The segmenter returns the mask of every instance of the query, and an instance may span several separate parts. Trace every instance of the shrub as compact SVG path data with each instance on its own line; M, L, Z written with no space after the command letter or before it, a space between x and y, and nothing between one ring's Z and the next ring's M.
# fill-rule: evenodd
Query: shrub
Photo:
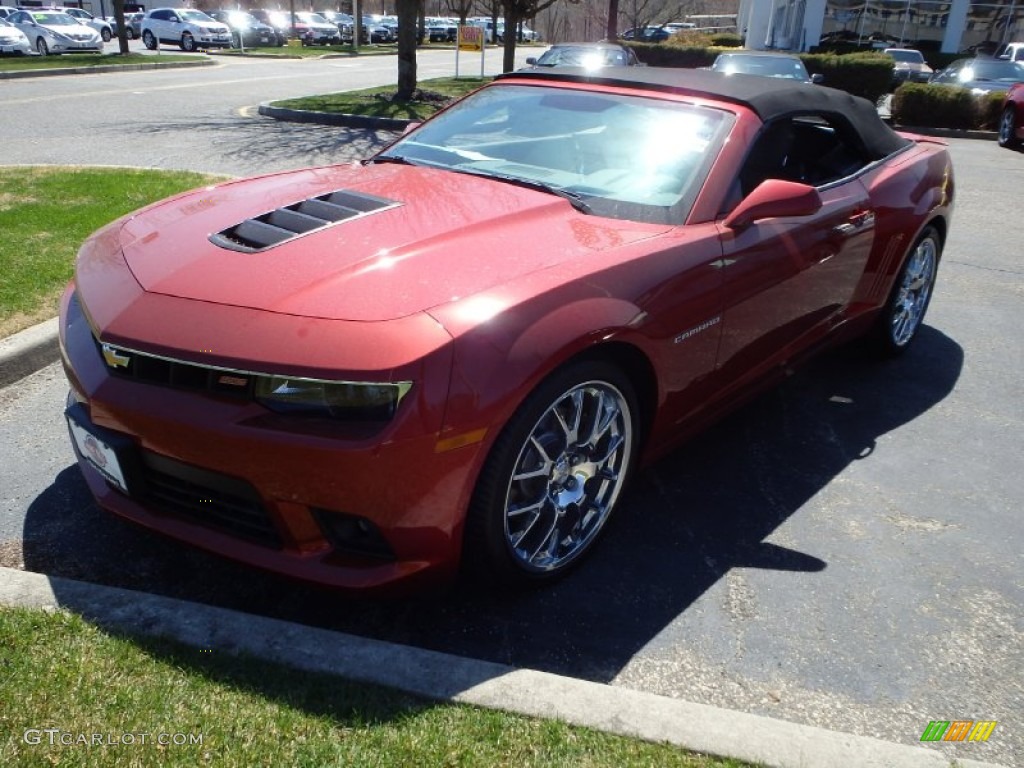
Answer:
M744 42L743 36L734 33L717 33L710 35L710 45L725 48L743 47Z
M705 46L688 46L676 44L630 43L625 43L636 53L641 62L653 67L669 67L694 69L711 65L719 51Z
M801 58L810 74L822 74L824 78L824 85L846 91L876 103L881 96L888 92L892 81L893 69L893 60L885 54L870 52L859 52L845 55L825 54L802 54Z
M907 83L900 86L894 93L891 105L891 111L894 122L899 125L912 126L926 126L942 128L967 129L975 127L977 116L977 109L975 98L968 89L938 85Z
M976 98L976 128L987 130L997 130L998 128L1004 100L1006 96L1006 91L995 91Z

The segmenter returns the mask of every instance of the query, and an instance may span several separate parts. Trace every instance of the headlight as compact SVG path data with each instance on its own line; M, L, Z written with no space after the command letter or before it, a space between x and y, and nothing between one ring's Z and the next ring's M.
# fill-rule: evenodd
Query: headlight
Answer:
M387 421L393 417L401 400L411 388L412 382L387 383L338 382L275 376L262 376L256 381L255 395L258 402L275 412L311 415L328 415L336 418L353 421Z

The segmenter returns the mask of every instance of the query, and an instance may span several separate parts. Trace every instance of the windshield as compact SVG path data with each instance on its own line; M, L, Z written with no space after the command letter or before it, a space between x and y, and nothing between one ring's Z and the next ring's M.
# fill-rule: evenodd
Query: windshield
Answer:
M554 87L495 85L478 91L395 144L375 159L449 169L531 186L570 198L581 211L598 215L654 223L679 223L683 222L733 120L729 112L672 101Z
M924 61L923 55L919 51L909 50L890 50L886 52L897 62L910 63L923 63Z
M79 22L68 14L62 13L36 13L30 14L37 24L47 26L78 26Z
M713 66L714 70L729 73L739 73L802 80L810 80L803 63L799 59L781 56L755 56L726 54L718 57Z
M623 49L586 47L556 46L545 52L537 61L536 66L581 66L589 68L604 66L624 66L628 64L628 58L626 53Z
M228 18L233 25L240 26L253 26L259 23L257 19L249 13L242 11L232 11L228 13Z
M991 60L977 60L970 65L963 68L959 78L964 81L979 80L989 80L1011 82L1024 81L1024 67L1015 62Z
M317 13L307 12L300 12L295 15L307 23L317 23L324 24L328 23L324 17Z
M184 20L202 22L211 22L216 21L203 12L195 10L184 9L179 11L178 12L180 17Z

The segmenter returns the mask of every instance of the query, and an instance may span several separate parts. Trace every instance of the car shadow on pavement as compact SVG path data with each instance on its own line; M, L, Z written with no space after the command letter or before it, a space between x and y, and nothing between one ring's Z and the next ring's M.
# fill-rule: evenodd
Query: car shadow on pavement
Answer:
M855 344L832 351L638 475L592 557L563 581L547 589L500 595L462 583L445 592L391 600L353 599L246 568L150 534L96 508L75 466L68 466L28 508L23 535L23 559L27 570L146 591L430 649L605 682L612 680L637 654L735 567L802 572L810 579L829 566L817 553L797 551L767 540L792 515L810 514L808 502L855 461L894 461L890 455L872 457L877 440L936 406L954 389L963 365L963 349L944 334L926 325L910 351L901 360L877 361ZM65 607L75 610L73 593Z

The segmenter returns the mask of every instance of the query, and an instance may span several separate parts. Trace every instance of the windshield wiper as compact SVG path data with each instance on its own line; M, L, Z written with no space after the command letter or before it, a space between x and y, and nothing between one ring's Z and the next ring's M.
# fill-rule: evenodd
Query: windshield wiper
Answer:
M418 165L418 163L414 162L407 157L402 155L384 154L383 154L372 157L365 161L365 164L374 163L390 163L414 166Z
M577 210L585 214L592 214L592 209L581 194L568 189L547 184L542 182L504 174L488 173L459 168L452 168L451 170L476 176L498 180L526 188L551 194L564 198Z

